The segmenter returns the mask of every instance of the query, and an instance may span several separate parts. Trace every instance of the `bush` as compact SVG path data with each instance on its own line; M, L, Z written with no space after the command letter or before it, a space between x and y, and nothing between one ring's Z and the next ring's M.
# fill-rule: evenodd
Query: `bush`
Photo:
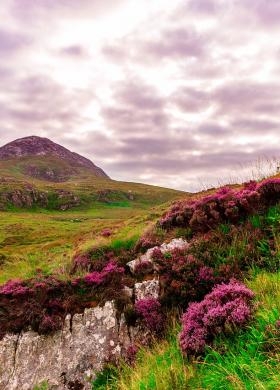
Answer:
M0 287L0 339L7 332L17 333L30 327L34 330L40 333L48 333L56 330L60 328L67 313L75 314L83 311L85 307L91 306L93 301L97 303L102 303L107 300L118 299L123 293L123 288L126 278L124 275L124 268L120 267L116 262L110 261L103 267L101 271L95 271L86 275L82 278L78 278L72 281L63 281L51 276L45 276L39 273L36 278L29 279L22 281L17 279L8 282Z
M232 279L229 284L222 284L215 287L212 292L207 295L201 302L190 304L186 312L183 316L182 321L183 329L179 336L180 344L182 351L186 354L199 354L204 352L205 347L211 343L215 336L223 332L233 332L237 327L241 327L248 323L251 318L253 309L253 303L254 293L243 284Z
M220 274L212 268L206 265L191 254L183 250L179 249L172 250L170 253L163 254L159 248L158 248L153 251L152 257L159 276L160 274L161 294L161 301L168 306L178 306L185 307L189 302L202 299L204 295L210 291L216 283L226 280L222 278Z
M252 182L246 183L241 190L234 190L228 187L221 188L215 193L202 198L196 201L183 200L176 202L166 214L159 220L159 225L164 228L181 227L190 227L193 232L205 232L221 224L228 223L235 223L246 217L277 203L280 198L280 179L269 179L259 184Z
M153 332L161 332L163 329L164 325L163 316L161 310L161 306L160 302L156 299L152 298L148 298L146 299L142 299L136 302L135 306L136 312L144 321L149 330Z

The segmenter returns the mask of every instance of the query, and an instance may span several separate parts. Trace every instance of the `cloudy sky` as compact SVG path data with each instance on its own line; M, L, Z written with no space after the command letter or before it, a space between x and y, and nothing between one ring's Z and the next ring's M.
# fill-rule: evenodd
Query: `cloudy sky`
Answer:
M213 184L220 179L225 180L235 175L241 165L245 166L260 157L278 157L280 137L280 0L43 0L2 0L0 4L0 144L29 135L45 136L90 158L114 179L143 182L188 190L195 189L206 183Z

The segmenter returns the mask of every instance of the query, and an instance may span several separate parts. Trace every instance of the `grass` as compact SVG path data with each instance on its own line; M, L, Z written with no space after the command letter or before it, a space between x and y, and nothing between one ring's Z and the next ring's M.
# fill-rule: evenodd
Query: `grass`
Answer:
M140 350L134 367L123 365L119 371L114 370L107 378L103 378L103 383L92 386L94 390L174 390L192 389L231 390L276 390L280 388L280 339L274 336L272 332L268 332L269 327L273 328L275 323L280 317L280 272L276 273L261 272L251 280L247 280L247 285L255 291L259 305L254 322L245 330L239 332L231 338L219 337L212 349L209 348L205 356L197 361L189 361L182 356L177 340L178 326L174 327L167 339L155 344L152 348Z
M144 184L120 182L93 176L87 169L81 169L62 183L55 183L30 177L25 174L26 167L32 165L42 167L50 166L54 169L68 169L67 163L52 157L47 157L43 160L39 157L30 157L17 160L0 161L0 204L2 194L17 190L26 191L27 184L48 194L49 204L44 210L36 205L29 209L23 209L17 208L13 205L5 205L5 211L0 211L0 284L11 278L26 278L31 276L36 272L36 268L40 268L45 272L67 272L71 259L75 253L85 251L93 247L104 246L111 246L114 250L131 248L144 229L159 216L169 202L187 195L182 192ZM81 204L70 210L64 211L54 210L60 201L55 193L60 190L69 191L81 199ZM113 231L113 237L104 240L101 233L106 227Z
M108 389L115 390L119 389L124 390L149 390L156 389L161 390L186 389L185 385L192 374L191 368L184 365L184 359L179 348L178 348L176 335L173 331L168 338L160 343L155 343L152 349L148 350L142 349L138 352L136 364L132 367L124 364L121 369L121 375L118 377L118 371L113 368L105 370L105 375L101 374L93 384L93 389L103 390Z
M272 207L265 216L253 216L248 223L244 222L244 229L230 235L230 228L226 225L220 226L217 230L218 240L214 234L214 241L206 243L206 247L198 248L200 255L206 251L217 262L222 263L224 259L237 259L241 262L248 257L247 245L252 242L250 226L265 232L263 239L254 241L255 249L249 249L255 258L247 272L246 284L256 293L256 313L253 321L245 330L241 330L231 337L219 337L211 348L207 350L205 355L195 360L189 360L183 357L177 342L178 326L173 329L167 339L156 344L148 350L141 350L134 367L125 365L111 376L107 383L103 384L103 389L124 390L196 389L223 390L280 390L280 331L276 331L275 322L280 319L280 273L279 269L280 237L279 227L280 213L280 207ZM274 251L273 255L267 243L267 239L274 240ZM259 261L266 269L260 269L257 265Z

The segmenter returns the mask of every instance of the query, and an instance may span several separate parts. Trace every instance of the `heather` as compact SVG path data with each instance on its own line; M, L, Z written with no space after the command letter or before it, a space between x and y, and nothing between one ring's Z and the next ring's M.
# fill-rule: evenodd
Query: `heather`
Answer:
M236 223L249 216L264 210L278 202L280 197L280 179L269 179L260 183L254 182L246 183L242 189L235 189L228 187L224 187L220 189L213 194L201 198L197 200L183 200L176 202L164 216L160 219L159 224L162 228L184 227L188 227L194 232L206 232L223 223Z
M237 329L246 325L252 317L253 311L253 300L254 296L253 292L241 283L232 279L228 284L222 284L215 287L211 293L207 294L201 302L191 303L182 318L182 331L179 336L181 349L186 354L190 355L203 353L207 345L210 345L214 338L221 333L230 333Z
M158 341L150 348L141 349L137 354L135 363L133 367L125 364L112 374L108 380L103 382L103 387L94 387L94 389L116 389L120 390L157 389L161 390L170 389L176 389L180 390L205 388L210 390L223 389L235 390L240 389L277 389L280 381L280 344L279 331L277 327L280 311L280 272L275 273L259 272L245 283L247 288L253 291L257 304L253 318L244 328L238 328L234 331L226 334L222 333L216 336L211 346L206 348L203 356L199 356L191 360L187 357L183 356L177 335L179 330L177 325L171 325L169 332L165 339Z
M48 333L56 330L60 328L67 313L73 314L81 312L87 307L91 307L110 299L121 299L122 295L122 288L124 281L124 269L112 261L105 265L101 271L95 271L84 276L71 280L64 281L52 276L45 276L39 271L35 278L23 280L12 280L0 287L0 305L1 309L0 324L0 337L9 332L18 332L25 330L29 327L40 333Z
M161 299L164 304L168 306L178 306L185 307L190 302L200 299L219 281L224 280L220 273L212 268L207 266L203 261L199 260L191 254L189 254L182 250L174 250L164 255L159 249L153 251L153 260L156 266L157 271L160 276L161 294Z
M71 249L72 261L61 252L61 265L51 267L53 257L38 271L39 263L35 255L30 262L33 271L23 274L24 278L13 278L0 287L0 321L1 337L6 332L18 332L30 327L40 333L50 333L60 328L67 313L74 314L112 299L116 301L117 309L124 314L129 325L138 325L154 334L154 344L145 347L133 344L129 347L125 362L104 376L100 383L108 382L104 388L137 389L234 388L234 384L238 383L239 388L276 388L275 383L279 382L279 339L280 303L279 286L280 235L279 178L258 183L249 183L242 188L223 188L210 196L191 201L187 200L177 202L165 215L160 226L151 227L152 221L156 221L164 208L151 211L130 219L126 222L114 220L111 226L109 206L107 220L98 222L99 226L91 235L92 239L81 240L81 236L77 235L78 249ZM158 299L149 298L134 302L134 295L129 302L122 288L144 280L153 279L155 272L160 278L160 295ZM132 274L126 263L142 254L149 248L171 241L174 237L187 239L188 245L183 249L174 249L164 253L159 249L153 250L152 259L140 261ZM89 222L77 221L71 213L71 221L63 221L64 227L77 226L89 226Z
M152 298L145 298L147 299L142 299L136 302L135 307L136 313L141 317L139 318L143 319L146 326L149 330L158 334L163 330L164 326L164 318L161 310L161 306L160 302L156 299Z
M231 277L241 279L250 274L252 269L266 269L270 271L277 271L279 264L279 206L269 208L265 214L255 214L236 225L227 223L191 239L190 244L185 250L174 250L164 254L158 249L153 251L153 258L154 266L160 278L160 303L163 311L170 310L170 307L180 307L185 310L190 302L199 302L217 283L228 282ZM117 298L120 309L124 308L127 316L134 324L137 318L135 308L126 307L126 303L122 302L118 281L130 286L134 283L133 279L125 265L130 260L137 255L137 239L131 236L126 239L114 239L108 244L98 246L74 257L70 271L71 277L62 278L58 275L38 272L31 278L23 280L12 280L1 288L11 289L10 296L1 294L1 305L7 314L8 321L2 316L2 334L8 330L13 332L21 329L25 329L29 326L41 332L49 332L59 328L67 312L71 313L80 312L86 307L91 307L107 299ZM136 268L136 279L142 279L154 272L150 262L140 262Z

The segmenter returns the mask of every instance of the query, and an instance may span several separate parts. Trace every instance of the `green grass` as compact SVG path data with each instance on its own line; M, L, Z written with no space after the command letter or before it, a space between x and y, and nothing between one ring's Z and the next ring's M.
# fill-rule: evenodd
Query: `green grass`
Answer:
M33 165L40 167L44 170L48 166L55 170L71 170L67 163L52 157L47 157L43 160L39 157L31 157L14 160L0 161L0 207L6 207L6 211L0 211L0 284L11 278L26 278L31 276L36 272L36 268L41 268L46 272L66 273L74 253L85 251L93 247L104 246L111 247L117 251L121 249L130 249L147 226L158 217L171 201L187 195L183 192L137 183L120 182L93 176L91 172L81 168L66 181L62 183L55 183L30 177L25 174L26 167ZM15 190L26 191L27 183L39 191L45 192L49 200L48 206L44 209L34 205L29 209L20 209L11 204L2 204L1 195ZM60 211L55 209L61 202L56 192L60 190L69 191L80 198L81 204L70 210ZM107 240L103 238L100 233L106 228L110 228L113 232L113 236Z
M107 381L103 381L102 387L93 387L93 389L124 390L207 389L216 390L276 390L280 388L280 338L275 337L272 331L267 331L274 328L275 321L280 318L280 273L271 273L261 272L252 280L248 280L247 285L255 291L258 307L255 319L251 325L246 329L229 338L222 337L218 339L212 349L209 348L205 356L197 361L190 362L182 356L177 342L178 326L173 330L167 339L156 344L151 348L147 350L142 349L138 355L135 367L124 365L119 371L114 371Z

